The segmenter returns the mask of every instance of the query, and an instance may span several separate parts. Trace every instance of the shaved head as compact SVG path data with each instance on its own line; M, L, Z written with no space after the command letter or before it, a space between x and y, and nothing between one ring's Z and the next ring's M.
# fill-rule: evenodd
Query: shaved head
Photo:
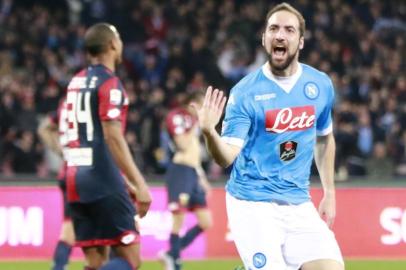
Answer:
M119 35L116 29L113 25L106 23L99 23L90 27L87 31L84 38L84 44L86 52L93 56L97 56L107 51L108 46L110 42L119 36Z

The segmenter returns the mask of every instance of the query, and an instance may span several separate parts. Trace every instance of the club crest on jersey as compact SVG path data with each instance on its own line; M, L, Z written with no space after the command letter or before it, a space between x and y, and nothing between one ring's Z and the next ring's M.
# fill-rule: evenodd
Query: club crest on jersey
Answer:
M285 108L281 109L269 110L265 112L265 120L266 130L273 133L281 133L289 131L293 131L309 129L314 125L315 119L315 111L314 106L303 106L299 107Z
M307 83L306 83L304 87L304 93L306 97L313 100L317 98L319 96L319 92L320 92L318 87L315 83L311 82Z
M267 261L266 256L262 253L259 252L254 254L252 260L253 258L253 265L257 268L261 268L265 266Z
M289 161L295 158L296 154L297 147L297 143L294 141L287 141L280 144L280 159L283 161Z

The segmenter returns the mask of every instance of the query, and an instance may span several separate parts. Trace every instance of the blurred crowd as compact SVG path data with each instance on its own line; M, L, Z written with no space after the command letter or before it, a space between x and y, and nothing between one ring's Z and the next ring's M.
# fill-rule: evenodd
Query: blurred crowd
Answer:
M96 22L107 21L117 26L125 45L124 62L117 71L130 97L130 104L126 137L138 165L147 173L163 173L169 158L169 139L162 122L168 110L181 103L186 93L204 89L210 84L227 91L247 73L260 67L268 59L261 46L261 35L267 10L277 1L257 0L169 0L165 1L133 0L58 0L50 1L0 0L0 173L11 175L18 173L32 173L45 177L55 170L52 159L37 137L36 130L40 120L55 110L72 75L87 64L82 51L83 37L86 27ZM289 2L302 12L306 20L305 47L301 54L300 61L318 68L331 76L335 85L336 99L334 116L337 147L336 171L338 180L350 179L354 176L367 176L384 180L396 176L406 176L406 53L406 2L401 0L384 1L372 0L297 0ZM220 171L204 156L209 173L215 174Z

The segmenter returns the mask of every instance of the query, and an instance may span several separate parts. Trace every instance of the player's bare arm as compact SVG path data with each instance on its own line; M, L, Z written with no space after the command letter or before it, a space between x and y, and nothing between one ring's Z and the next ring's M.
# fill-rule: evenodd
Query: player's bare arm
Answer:
M203 134L208 151L214 160L222 167L227 167L231 165L241 150L242 148L225 143L215 129L215 127L218 123L223 112L227 99L222 91L221 91L210 86L207 89L204 101L202 107L198 108L195 104L192 104L197 113L199 124Z
M103 132L105 140L114 159L121 171L125 174L128 179L130 183L134 185L136 189L136 194L137 204L140 217L145 216L150 206L152 199L147 186L144 178L135 164L132 158L130 151L122 133L122 129L120 121L102 121Z
M45 145L51 149L54 152L61 156L62 156L63 151L59 141L58 126L51 122L49 118L45 118L40 124L38 128L37 132L39 136Z
M319 208L319 212L322 217L325 216L327 224L330 228L332 226L335 218L336 212L335 190L334 179L334 174L335 144L335 140L332 132L327 135L318 137L317 140L315 152L315 157L316 165L318 169L320 176L323 188L324 194L323 198L320 203Z

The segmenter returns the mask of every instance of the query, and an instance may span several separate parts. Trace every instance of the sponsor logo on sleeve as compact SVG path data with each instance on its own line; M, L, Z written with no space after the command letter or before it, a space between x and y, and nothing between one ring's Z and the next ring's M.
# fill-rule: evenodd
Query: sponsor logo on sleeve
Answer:
M117 108L112 108L114 109L110 109L107 114L108 117L111 118L117 118L120 114L121 113L119 109Z
M134 242L136 238L136 235L133 233L129 233L131 234L128 234L122 237L120 241L125 245L128 245Z
M110 95L109 97L111 106L112 105L117 105L121 104L122 96L122 94L120 90L118 89L111 89L110 91Z

